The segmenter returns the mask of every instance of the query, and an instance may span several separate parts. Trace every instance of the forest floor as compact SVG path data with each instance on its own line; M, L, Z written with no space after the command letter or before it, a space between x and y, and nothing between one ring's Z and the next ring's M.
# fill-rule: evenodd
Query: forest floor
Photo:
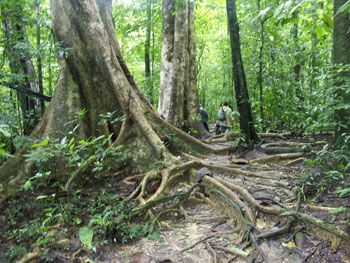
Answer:
M240 226L230 215L225 207L212 206L212 201L203 202L198 198L190 198L179 211L167 214L162 218L159 229L152 239L144 237L123 245L117 244L102 245L96 252L91 252L80 243L75 230L66 230L66 237L72 237L61 242L67 242L65 249L47 253L45 260L55 258L54 262L128 262L132 263L161 262L270 262L350 262L350 249L342 240L314 226L300 221L294 222L282 233L268 237L263 235L280 229L288 223L287 218L280 216L272 216L255 211L256 225L261 231L260 235L256 236L257 242L253 245L245 239ZM285 159L262 159L271 155L265 153L259 147L254 149L246 150L223 156L211 155L205 162L211 165L237 168L249 172L258 172L261 177L255 178L244 176L237 177L228 172L227 173L212 171L212 176L243 187L263 206L269 206L276 202L287 205L296 203L295 186L305 172L306 163L304 158ZM26 222L34 222L35 213L28 207L20 213L15 212L14 218L9 219L8 215L12 213L20 202L32 202L38 198L20 197L16 201L13 200L1 205L1 210L6 212L0 218L0 262L9 262L9 250L19 241L14 236L24 234L20 231L15 232L12 238L5 235L14 225L21 226ZM333 214L328 211L320 211L317 207L350 207L350 198L341 198L331 192L310 196L301 196L301 203L299 211L323 220L328 223L342 227L350 219L348 214ZM270 143L287 143L301 142L300 138L291 137L270 140ZM130 192L130 186L124 185L121 180L112 184L111 188L116 187L123 189L125 196ZM233 143L218 139L212 145L216 147L225 147ZM179 184L176 189L170 189L174 193L179 190ZM18 221L13 224L14 219ZM254 248L255 252L250 254Z

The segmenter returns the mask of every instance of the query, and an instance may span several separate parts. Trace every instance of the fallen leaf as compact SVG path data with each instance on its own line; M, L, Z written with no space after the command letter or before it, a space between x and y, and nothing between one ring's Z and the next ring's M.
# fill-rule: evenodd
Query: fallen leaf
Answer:
M336 250L337 250L341 242L341 238L336 237L332 239L331 244L331 249L335 251Z
M233 162L235 164L244 165L249 164L249 160L243 159L232 159L231 162Z

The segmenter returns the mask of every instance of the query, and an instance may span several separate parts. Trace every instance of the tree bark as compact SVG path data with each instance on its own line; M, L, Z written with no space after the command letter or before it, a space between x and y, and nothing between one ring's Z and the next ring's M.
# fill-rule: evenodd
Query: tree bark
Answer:
M40 14L40 4L39 0L35 0L36 10L36 37L38 53L37 58L37 62L38 80L38 84L39 92L44 95L43 76L42 56L41 51L41 33ZM45 105L44 100L40 100L41 113L44 114L45 109Z
M299 35L299 31L298 18L299 16L298 11L295 11L293 15L294 23L292 30L292 37L294 42L295 50L295 62L293 67L294 75L294 79L295 93L298 100L298 109L303 109L303 103L304 99L301 88L301 65L300 56Z
M177 2L173 0L163 0L163 29L162 52L162 60L161 75L160 92L158 112L168 121L178 127L187 130L192 127L196 116L199 110L197 86L196 81L196 62L194 32L194 4L188 0L182 0Z
M261 123L262 131L265 131L265 124L264 109L263 88L263 80L264 82L263 75L263 70L264 64L263 59L264 55L265 33L265 28L264 26L267 18L263 18L259 17L260 29L260 37L259 58L259 70L258 75L259 95L259 107ZM258 7L259 13L261 10L261 0L258 0L257 5L258 3Z
M146 84L147 96L149 101L152 105L154 104L153 91L153 86L151 72L151 64L150 53L151 41L152 21L152 0L147 0L147 5L146 9L147 17L146 34L145 47L145 80Z
M188 86L186 91L185 89L185 104L184 106L185 110L185 114L184 119L188 121L190 125L192 125L196 116L197 116L199 107L199 96L197 86L197 73L196 56L195 33L195 22L194 5L193 1L190 1L188 7L188 41L189 63L189 81Z
M334 20L333 43L333 62L336 67L341 64L350 66L350 17L347 11L338 13L339 8L347 2L347 0L334 0ZM338 146L342 146L343 141L341 137L343 133L350 134L350 111L344 107L335 111L336 128L335 135ZM336 85L340 88L336 90L335 96L338 101L337 105L349 105L350 98L350 94L343 89L348 87L350 80L350 71L348 67L347 69L343 70L336 75L337 81Z
M248 90L244 68L241 53L240 41L239 28L236 11L236 4L235 0L227 0L227 11L228 21L230 36L230 41L232 53L232 58L233 80L234 84L238 111L240 115L240 127L241 131L245 136L247 142L252 142L258 140L258 136L255 130L253 120L249 98Z

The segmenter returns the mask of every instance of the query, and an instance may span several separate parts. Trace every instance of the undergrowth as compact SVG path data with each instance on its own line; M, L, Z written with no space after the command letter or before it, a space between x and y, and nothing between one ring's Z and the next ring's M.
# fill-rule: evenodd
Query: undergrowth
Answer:
M151 238L157 238L157 233L153 225L149 222L138 223L131 219L131 214L132 206L122 201L120 197L112 192L114 188L111 184L107 183L97 188L92 188L83 190L78 190L70 194L60 194L38 195L27 198L14 198L7 202L0 219L0 224L5 230L2 234L2 243L11 244L11 249L6 251L0 251L0 259L2 254L8 259L13 260L38 247L48 252L52 248L65 250L64 246L60 246L60 240L69 239L79 239L80 245L92 251L110 243L127 243L144 236L148 236Z
M156 239L157 235L153 224L147 221L140 223L135 222L135 217L132 213L132 205L124 202L120 196L114 193L122 194L117 183L120 178L111 176L115 170L128 166L129 158L128 152L118 147L110 147L111 136L101 136L97 138L78 139L77 131L80 126L76 125L69 135L59 140L44 139L32 143L26 155L26 162L33 164L35 174L27 179L22 188L25 192L18 197L14 197L1 204L3 206L0 218L0 243L11 250L1 251L3 246L0 246L0 258L14 260L36 248L43 250L42 256L48 259L53 258L49 251L64 250L68 249L59 242L65 239L78 241L78 246L90 251L95 251L100 247L112 242L121 243L126 243L147 235ZM101 115L101 123L117 121L121 118L115 118L115 113ZM65 188L68 182L79 175L81 180L73 185L68 192ZM77 123L78 118L82 117L85 112L81 110L73 121Z

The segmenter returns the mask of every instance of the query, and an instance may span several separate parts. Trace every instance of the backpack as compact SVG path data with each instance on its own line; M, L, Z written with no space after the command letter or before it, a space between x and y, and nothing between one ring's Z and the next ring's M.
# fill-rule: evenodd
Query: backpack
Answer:
M218 120L221 121L225 121L226 119L225 113L223 109L224 108L220 108L220 111L218 113Z

